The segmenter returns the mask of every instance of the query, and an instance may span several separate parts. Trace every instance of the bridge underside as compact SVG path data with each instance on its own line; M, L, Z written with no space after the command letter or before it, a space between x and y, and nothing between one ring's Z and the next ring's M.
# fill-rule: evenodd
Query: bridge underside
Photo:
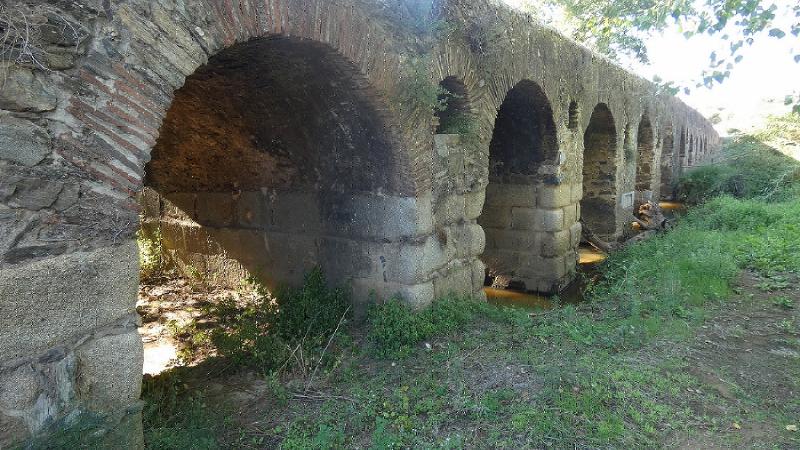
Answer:
M701 162L719 148L719 138L705 119L675 99L655 95L653 86L524 17L482 1L444 4L430 12L430 24L447 21L449 32L420 29L418 0L382 9L366 1L291 0L162 2L134 0L57 7L38 21L50 32L41 33L42 59L5 65L0 100L0 447L57 426L78 412L97 413L129 425L127 446L140 447L140 402L142 350L135 307L139 277L137 234L158 241L173 264L186 274L199 274L217 284L233 286L252 276L271 286L299 283L306 271L319 265L333 284L349 286L357 306L397 295L418 308L448 293L480 297L487 274L533 291L556 293L573 279L583 223L608 240L621 237L638 201L671 197L673 180L686 168Z

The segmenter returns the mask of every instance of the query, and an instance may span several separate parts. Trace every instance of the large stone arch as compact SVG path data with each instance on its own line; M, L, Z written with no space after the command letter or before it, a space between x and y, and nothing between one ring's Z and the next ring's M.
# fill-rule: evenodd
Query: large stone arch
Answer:
M338 112L363 109L364 114L351 114L367 124L342 129L340 134L311 134L316 138L333 137L332 145L342 144L340 156L309 164L321 173L302 182L317 185L319 208L308 225L337 233L313 251L335 253L338 261L349 261L334 278L351 282L356 297L400 295L411 302L429 302L433 297L433 269L420 260L435 239L429 197L419 191L430 181L418 154L429 148L427 143L410 138L421 128L399 118L389 99L396 94L392 79L400 64L390 38L365 13L342 2L308 0L259 2L209 0L183 3L132 2L108 4L104 11L69 11L90 30L101 30L79 47L86 51L61 72L36 76L43 92L59 100L35 110L43 125L42 144L50 145L52 155L27 165L1 167L4 173L40 192L34 198L53 197L42 204L12 201L17 220L14 240L4 242L0 281L0 389L10 382L25 386L37 395L14 404L14 418L0 411L3 431L1 443L43 431L75 409L107 414L131 424L130 438L136 440L138 398L141 385L142 345L136 330L137 247L133 238L139 224L137 193L142 190L146 165L160 137L187 139L170 128L169 113L192 114L208 133L207 124L220 125L191 111L206 92L203 85L221 74L200 70L207 62L227 58L240 69L263 55L258 46L265 42L278 43L271 56L292 52L292 44L317 57L303 63L324 65L322 73L339 74L338 79L325 80L329 88L358 91ZM214 227L219 241L228 221L257 223L259 201L247 199L272 188L265 178L280 177L278 169L257 170L276 156L277 142L262 142L251 111L241 115L238 129L224 128L217 138L236 140L236 147L271 147L266 152L252 152L240 166L228 167L226 158L217 157L215 170L232 173L224 180L200 169L185 155L164 160L157 150L153 163L179 161L197 177L183 186L169 163L151 172L162 177L154 184L172 195L194 189L187 216ZM196 74L185 87L196 92L172 108L174 93ZM216 97L220 106L228 100L229 112L242 109L242 99ZM244 249L252 239L245 241L239 231L231 239ZM162 216L168 203L159 198L154 215ZM372 137L346 139L349 133L360 135L372 129ZM369 141L368 152L350 151L350 145L363 149ZM237 187L233 175L250 180ZM334 120L314 110L318 121ZM441 252L435 264L448 263ZM215 208L197 208L198 201Z
M541 87L533 81L523 79L510 89L498 109L490 145L489 168L489 183L486 189L486 200L478 222L486 232L487 246L482 258L487 267L489 275L501 285L516 284L517 288L549 292L558 289L564 278L564 254L571 249L569 229L564 233L564 211L554 208L550 188L560 183L551 167L557 166L560 155L558 134L550 102ZM538 200L543 197L547 199L542 206Z
M318 265L335 285L351 283L360 301L370 289L382 296L392 295L397 286L384 286L385 281L403 284L403 275L382 273L380 254L394 266L401 234L391 229L393 218L380 212L393 202L386 199L399 194L398 139L375 91L354 66L325 44L288 37L257 38L224 49L186 79L168 110L146 171L146 221L179 267L191 266L192 272L234 287L244 278L256 277L272 287L284 284L299 284L307 272ZM372 242L382 240L380 247Z
M671 121L663 128L663 135L661 156L660 165L660 199L672 199L673 195L673 190L674 176L676 172L675 165L675 157L674 130Z
M605 103L599 103L593 110L584 133L583 184L583 197L581 201L581 220L593 233L606 238L613 238L617 230L616 218L617 206L617 131L613 115L611 111Z
M656 138L653 125L646 111L640 118L637 133L637 165L635 181L635 187L637 198L641 201L649 201L652 197L655 176L656 144Z

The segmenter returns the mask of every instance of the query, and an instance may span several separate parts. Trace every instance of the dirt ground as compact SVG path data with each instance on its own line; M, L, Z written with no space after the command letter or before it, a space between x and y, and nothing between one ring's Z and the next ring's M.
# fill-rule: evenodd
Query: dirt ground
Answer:
M675 441L668 443L678 448L697 449L727 448L719 442L734 442L745 448L796 448L800 445L796 431L791 431L800 421L800 278L791 274L777 274L771 278L764 278L746 271L740 278L736 295L724 304L723 308L711 312L711 317L699 330L688 346L680 351L689 364L689 372L700 380L706 388L714 392L725 401L712 403L697 403L696 410L712 419L716 417L740 417L737 421L717 424L691 438L673 437ZM783 423L765 422L765 412L774 412L773 417L783 418ZM776 298L790 298L792 307L784 307Z

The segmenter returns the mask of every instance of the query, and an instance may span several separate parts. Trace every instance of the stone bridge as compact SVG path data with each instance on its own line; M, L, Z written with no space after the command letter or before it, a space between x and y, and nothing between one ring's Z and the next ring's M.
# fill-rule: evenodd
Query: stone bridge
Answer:
M485 276L503 275L529 290L550 293L562 288L574 277L582 221L607 239L622 236L637 201L669 197L675 175L719 149L719 137L702 116L673 97L658 95L656 87L526 17L485 0L462 0L426 7L420 0L78 0L34 2L32 57L4 62L0 101L0 446L75 418L77 412L92 412L127 421L137 434L142 361L136 305L139 266L136 232L156 240L183 271L229 284L253 275L268 284L297 283L308 269L320 265L332 283L348 283L358 304L397 295L419 307L448 292L481 296Z

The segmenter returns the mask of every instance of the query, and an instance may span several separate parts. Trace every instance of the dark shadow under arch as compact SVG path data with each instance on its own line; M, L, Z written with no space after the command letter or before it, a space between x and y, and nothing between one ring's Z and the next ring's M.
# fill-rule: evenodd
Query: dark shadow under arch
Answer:
M665 127L663 131L664 135L662 143L662 149L660 165L660 180L661 184L660 189L660 197L664 199L672 199L674 195L673 190L673 182L676 169L674 142L674 131L671 124Z
M652 190L655 153L655 137L652 125L646 112L642 117L639 124L637 134L637 160L636 179L635 184L637 193L641 195ZM642 200L649 200L649 198L642 198Z
M613 115L606 104L600 103L594 109L583 137L583 198L581 202L581 218L584 224L593 232L601 236L608 237L614 234L616 230L616 205L617 201L616 184L616 157L617 133Z
M539 249L534 246L518 245L519 241L513 237L526 233L532 242L536 231L541 231L541 224L536 221L537 187L552 181L553 174L548 172L558 155L558 140L550 103L540 86L530 80L523 80L513 87L507 94L498 111L490 147L489 165L489 179L484 206L478 221L486 233L486 248L482 257L490 276L503 276L507 280L517 281L519 287L531 290L538 289L531 274L531 265L535 265L535 258L539 257Z
M509 91L498 111L490 145L490 177L497 179L503 178L507 180L516 176L540 176L539 169L543 162L555 160L558 150L558 144L551 106L543 90L534 81L522 80Z
M616 230L616 156L617 134L612 113L606 104L600 103L594 109L584 136L583 181L583 198L581 202L581 218L584 224L593 232L604 237L612 236Z
M145 230L157 230L169 255L178 267L212 277L219 283L234 285L246 276L254 276L270 286L300 283L305 272L318 265L333 283L340 284L356 279L371 280L377 272L359 244L381 234L380 228L396 218L369 217L361 210L364 204L377 204L376 198L399 193L404 172L398 168L396 145L374 89L370 88L355 66L325 44L293 38L272 37L255 39L224 50L189 77L177 93L163 123L146 172Z

